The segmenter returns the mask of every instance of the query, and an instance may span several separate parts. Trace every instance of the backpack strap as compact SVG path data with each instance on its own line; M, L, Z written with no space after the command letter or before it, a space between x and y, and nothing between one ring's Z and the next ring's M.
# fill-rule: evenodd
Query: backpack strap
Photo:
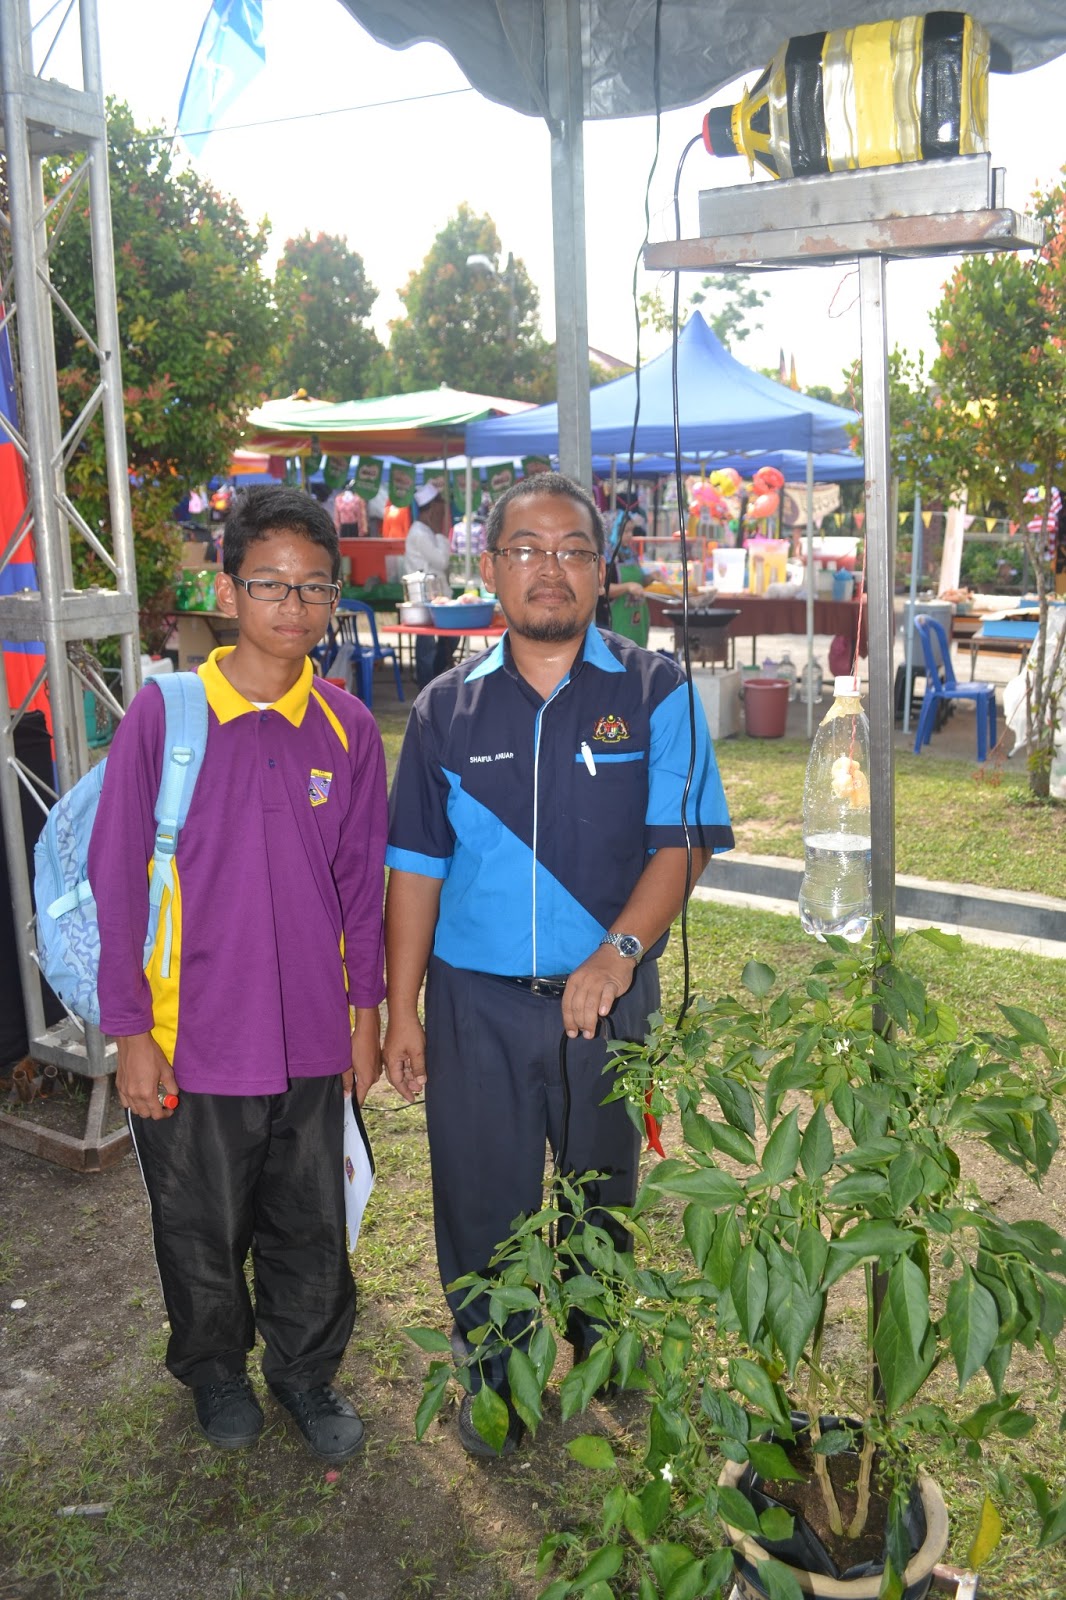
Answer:
M196 672L179 672L150 679L163 695L165 714L165 740L162 773L154 814L157 825L152 859L153 865L149 897L149 937L153 937L166 888L173 892L173 862L180 830L186 819L206 749L208 722L207 698L203 682ZM169 978L173 929L171 902L167 900L162 975Z

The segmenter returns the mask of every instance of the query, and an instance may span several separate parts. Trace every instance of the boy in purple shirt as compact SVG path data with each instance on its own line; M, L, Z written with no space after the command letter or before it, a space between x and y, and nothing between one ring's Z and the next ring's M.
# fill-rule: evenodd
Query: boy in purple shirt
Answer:
M342 1093L353 1080L358 1104L380 1074L379 1003L383 997L382 910L386 806L383 750L374 720L359 700L314 676L308 654L325 632L338 598L339 548L331 519L314 498L273 485L239 496L226 523L217 607L238 622L238 644L215 651L200 669L209 707L206 754L176 856L170 969L165 977L158 946L144 969L143 942L164 732L162 697L148 686L131 703L112 745L88 860L100 925L100 1026L118 1040L117 1080L150 1200L156 1256L171 1329L166 1365L192 1391L199 1425L216 1448L241 1448L256 1441L264 1420L245 1368L259 1326L266 1382L316 1455L332 1463L347 1459L363 1443L363 1424L351 1404L330 1386L353 1328L356 1295L346 1249L342 1169ZM249 1248L254 1268L255 1310L243 1274Z

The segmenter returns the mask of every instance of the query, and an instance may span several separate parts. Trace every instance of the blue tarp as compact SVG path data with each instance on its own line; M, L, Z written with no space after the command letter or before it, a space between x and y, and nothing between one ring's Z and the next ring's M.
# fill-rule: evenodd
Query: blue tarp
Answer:
M730 355L696 310L681 331L677 346L681 452L798 450L821 452L846 450L857 413L804 396L750 370ZM469 423L466 429L466 451L472 455L554 453L558 450L558 409L555 403L510 416ZM643 367L640 378L640 410L635 449L646 454L673 452L672 354L669 350ZM623 456L629 452L636 401L636 375L629 374L592 390L590 397L592 454Z
M806 480L807 452L787 450L777 450L751 454L713 454L700 457L682 457L682 474L687 477L704 470L708 476L718 468L735 468L745 479L749 479L763 466L775 467L783 473L787 482L803 484ZM818 482L839 483L864 479L864 463L862 458L849 452L828 452L814 454L814 479ZM634 462L634 477L638 479L673 476L676 462L672 456L638 456ZM592 463L595 476L605 480L611 476L612 457L595 456ZM618 486L623 489L628 475L628 454L614 459Z

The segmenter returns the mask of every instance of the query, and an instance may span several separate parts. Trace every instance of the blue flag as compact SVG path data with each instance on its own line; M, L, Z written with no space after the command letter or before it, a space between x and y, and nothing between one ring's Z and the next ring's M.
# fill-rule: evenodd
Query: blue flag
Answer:
M220 117L240 95L264 64L262 0L212 0L191 64L178 110L177 130L191 154L198 156Z

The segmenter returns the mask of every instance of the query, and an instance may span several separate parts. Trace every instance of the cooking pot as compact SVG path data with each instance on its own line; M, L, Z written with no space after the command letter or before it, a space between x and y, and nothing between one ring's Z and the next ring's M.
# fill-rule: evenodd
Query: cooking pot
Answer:
M403 575L401 581L403 586L405 602L424 605L436 599L450 597L450 590L446 588L441 579L434 572L416 571Z

